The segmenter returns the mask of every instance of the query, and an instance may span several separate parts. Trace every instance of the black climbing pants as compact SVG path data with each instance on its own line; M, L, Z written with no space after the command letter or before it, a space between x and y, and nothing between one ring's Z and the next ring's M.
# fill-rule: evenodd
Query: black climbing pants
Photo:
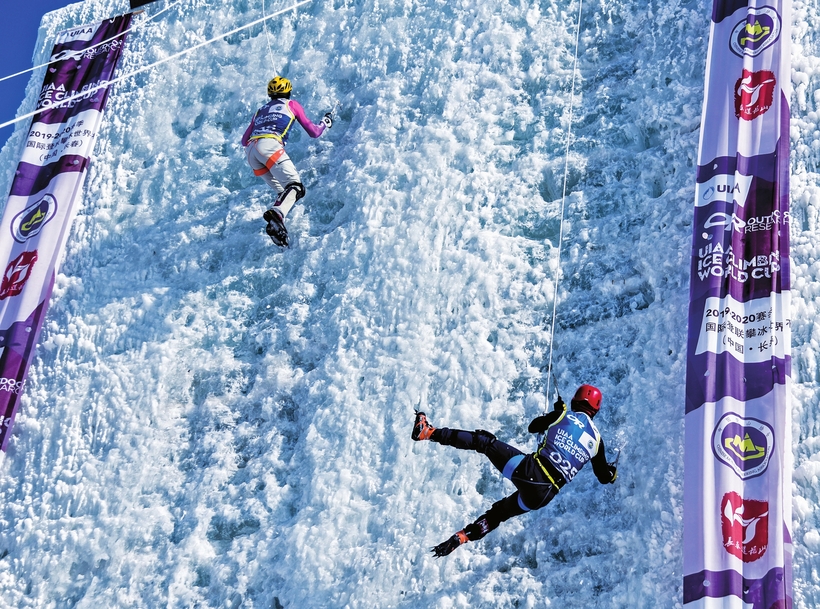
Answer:
M438 427L433 433L430 439L443 445L455 447L464 450L472 450L484 454L499 471L515 485L518 490L511 495L493 504L488 511L464 529L469 539L474 541L483 537L489 532L498 527L501 522L529 511L536 510L548 504L558 492L558 488L551 482L531 454L525 454L516 448L498 440L494 435L484 430L468 431Z

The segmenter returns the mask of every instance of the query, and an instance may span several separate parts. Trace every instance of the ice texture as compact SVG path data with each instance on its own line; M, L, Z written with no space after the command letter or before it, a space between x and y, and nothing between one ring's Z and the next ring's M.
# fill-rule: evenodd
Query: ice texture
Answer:
M222 40L115 85L107 113L9 449L0 459L0 608L536 608L681 608L684 378L694 182L711 3L704 0L588 0L583 4L575 97L571 95L578 2L485 0L319 0ZM794 0L792 186L794 413L794 607L820 606L820 365L820 126L820 8L816 2ZM535 448L526 424L543 411L550 349L559 389L566 399L582 381L597 384L605 396L598 422L611 457L623 447L617 484L601 487L587 467L547 508L508 521L485 538L436 561L428 551L514 490L482 455L409 439L414 408L425 409L434 425L491 431L524 451ZM308 191L287 219L293 247L281 252L264 234L263 212L275 197L245 163L239 139L275 72L293 79L295 96L315 121L340 101L334 128L316 141L297 131L287 146ZM141 68L262 16L261 0L186 0L129 36L119 73ZM56 31L127 11L123 0L87 0L44 16L33 60L46 59ZM7 193L27 126L22 124L0 153L0 190ZM20 112L31 111L43 75L34 73ZM555 282L559 282L554 340L551 334ZM171 1L147 6L137 25ZM565 235L559 257L562 199ZM268 0L268 13L288 6Z

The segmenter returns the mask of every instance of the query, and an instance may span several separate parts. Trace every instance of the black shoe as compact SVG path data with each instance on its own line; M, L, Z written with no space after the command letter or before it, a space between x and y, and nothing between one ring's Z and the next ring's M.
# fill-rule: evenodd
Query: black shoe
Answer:
M266 232L275 244L282 247L288 247L288 234L285 226L279 213L272 209L267 211L263 214L263 218L267 221Z
M433 555L437 558L449 555L451 553L461 545L470 541L463 529L445 541L439 544L431 549Z

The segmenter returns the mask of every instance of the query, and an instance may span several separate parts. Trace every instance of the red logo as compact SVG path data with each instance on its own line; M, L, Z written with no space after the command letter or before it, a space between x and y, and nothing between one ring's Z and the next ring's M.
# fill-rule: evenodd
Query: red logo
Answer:
M773 103L776 80L773 72L765 70L753 73L743 68L743 76L735 82L735 114L737 118L750 121L760 116L770 109Z
M37 260L37 250L29 252L24 252L8 265L3 276L0 288L0 300L17 295L21 292L25 284L30 276L34 265Z
M724 495L721 504L721 525L724 548L731 554L739 558L745 563L754 562L764 555L768 547L768 502L756 500L745 500L735 492L730 492Z

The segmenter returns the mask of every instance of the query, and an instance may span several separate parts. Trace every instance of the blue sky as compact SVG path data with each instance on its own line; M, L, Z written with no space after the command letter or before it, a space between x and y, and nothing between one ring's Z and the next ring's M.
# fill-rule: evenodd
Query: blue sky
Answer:
M14 2L4 3L3 17L0 21L0 49L3 59L0 77L14 73L32 66L32 56L42 15L49 12L76 2L76 0L28 0L24 2ZM23 99L25 88L32 74L28 73L0 83L0 123L13 119L19 106ZM0 147L4 144L13 132L14 126L9 126L0 130Z

